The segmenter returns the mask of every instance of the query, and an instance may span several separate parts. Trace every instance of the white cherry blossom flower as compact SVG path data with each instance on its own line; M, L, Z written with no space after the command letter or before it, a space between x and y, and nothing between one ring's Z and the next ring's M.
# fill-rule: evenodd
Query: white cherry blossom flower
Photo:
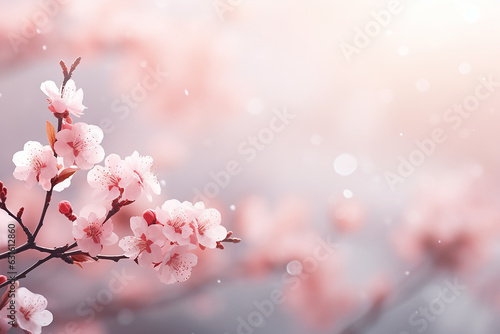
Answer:
M104 207L98 206L87 206L82 209L79 217L74 221L73 225L72 234L81 250L88 253L92 256L97 256L102 250L104 246L115 244L118 240L118 236L113 231L113 225L110 219L104 223L107 211Z
M195 204L195 207L201 211L197 218L197 227L196 231L198 239L199 244L205 247L213 249L217 247L217 241L223 241L227 235L227 231L225 227L221 225L221 215L219 211L213 208L205 209L203 202L199 202Z
M188 252L189 248L188 246L177 246L173 245L167 252L158 270L159 272L159 280L167 284L172 284L176 282L181 282L186 281L190 277L192 269L197 263L198 258L195 254Z
M49 191L51 187L51 179L55 177L58 171L57 164L57 160L50 146L42 146L39 142L33 141L28 141L24 146L24 150L14 154L13 161L16 166L15 170L13 174L16 179L26 181L26 185L29 189L37 182L41 185L44 190Z
M65 84L64 92L61 98L61 91L54 82L49 80L42 83L40 88L48 97L49 103L49 109L55 114L63 114L67 112L77 117L83 116L83 112L86 108L83 104L83 92L81 88L77 90L74 80L70 80Z
M136 181L146 196L149 201L152 201L152 194L160 195L161 191L161 188L158 181L156 176L153 172L153 160L151 156L140 156L138 152L134 151L132 155L125 158L125 160L135 173L136 177Z
M162 206L161 209L157 209L156 212L157 221L164 226L163 231L168 240L179 245L186 245L192 243L196 243L195 237L197 211L190 202L181 202L175 199L166 201Z
M140 188L137 183L134 183L136 177L134 172L127 163L116 154L110 154L105 161L105 166L96 166L88 172L87 179L89 185L95 189L95 196L99 199L108 200L112 200L120 196L121 193L124 199L135 200L140 194Z
M162 252L161 248L166 244L166 239L162 232L162 226L156 224L148 226L146 220L142 217L132 217L130 221L131 228L134 233L134 236L127 236L120 240L119 245L124 251L124 255L132 259L137 259L140 266L145 267L153 267L153 265L162 261Z
M88 125L85 123L76 123L69 129L62 130L55 135L57 140L54 145L54 149L59 156L63 157L64 165L67 167L74 165L81 169L86 170L90 169L96 164L101 162L104 158L104 149L99 145L103 138L103 131L98 127L94 125Z
M17 289L15 298L17 311L16 314L16 320L20 328L33 334L40 334L42 331L42 327L50 324L54 318L50 311L46 310L47 304L46 298L39 294L35 294L24 287Z

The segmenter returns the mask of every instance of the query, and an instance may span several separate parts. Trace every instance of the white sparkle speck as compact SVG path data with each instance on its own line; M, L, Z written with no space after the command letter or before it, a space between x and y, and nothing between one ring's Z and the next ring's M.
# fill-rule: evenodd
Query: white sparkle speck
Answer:
M349 198L351 198L353 196L353 192L350 190L349 189L345 189L343 192L344 197Z
M302 272L303 268L302 263L296 260L292 260L294 261L291 261L287 264L286 269L289 274L293 276L299 275Z
M46 45L43 45L42 48L44 51L47 49Z
M186 88L185 90L185 95L188 96L189 94L188 90Z
M236 208L235 205L231 205L230 208L231 211L235 211Z

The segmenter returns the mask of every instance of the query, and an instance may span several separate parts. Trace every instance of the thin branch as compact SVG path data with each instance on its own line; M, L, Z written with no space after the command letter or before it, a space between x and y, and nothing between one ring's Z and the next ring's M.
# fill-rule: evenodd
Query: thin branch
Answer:
M219 249L223 250L225 248L224 245L222 245L223 242L230 243L240 243L242 239L238 238L233 238L231 237L233 233L232 231L229 231L226 236L226 238L216 243L216 248Z
M64 89L68 81L70 80L73 73L76 68L80 63L81 59L81 57L78 57L73 63L69 71L70 72L68 72L66 64L61 59L60 64L60 65L63 71L63 74L64 78L61 90L61 97L63 97Z
M124 255L98 255L96 258L99 260L110 260L115 262L119 262L121 260L128 259L130 258Z
M0 209L4 210L8 215L17 221L17 222L21 227L26 235L29 241L33 239L33 236L31 232L24 224L21 218L13 214L7 207L5 203L6 202L0 202Z
M28 242L14 249L14 251L7 251L3 253L0 254L0 259L4 259L9 257L9 256L13 254L17 254L25 251L31 249L31 244L29 244Z
M39 260L27 269L26 270L5 282L1 284L0 283L0 288L2 288L8 285L12 282L17 281L21 279L26 277L28 273L29 273L41 265L53 258L57 256L53 254L51 254L46 257L40 260Z
M62 128L63 119L62 118L58 118L58 127L57 132L60 132ZM57 158L57 155L54 151L54 153L56 156Z
M43 225L46 213L50 204L51 199L53 191L54 185L52 185L50 190L46 192L45 202L40 219L34 233L33 234L33 241L35 240L40 230Z

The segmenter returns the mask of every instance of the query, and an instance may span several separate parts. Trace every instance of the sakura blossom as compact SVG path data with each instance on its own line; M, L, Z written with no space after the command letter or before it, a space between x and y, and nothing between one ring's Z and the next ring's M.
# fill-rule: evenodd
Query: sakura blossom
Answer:
M66 112L75 116L79 117L83 115L83 111L87 108L83 104L83 91L81 88L77 90L74 80L69 79L66 84L63 93L57 86L55 82L49 80L42 83L40 89L48 96L49 106L48 108L56 115L64 115Z
M73 236L81 250L88 253L92 256L97 256L102 251L103 247L115 244L118 240L118 236L113 231L113 225L111 220L105 221L107 212L105 208L100 206L88 206L83 208L78 218L74 222L72 232Z
M202 211L197 218L196 231L199 244L203 246L211 249L216 248L217 242L222 240L227 236L227 231L225 227L220 225L221 223L221 215L219 211L213 208L205 209L205 206L203 202L199 202L194 205L198 209Z
M153 264L162 262L162 252L161 248L166 244L166 239L163 234L161 225L148 225L147 221L142 217L131 217L130 224L131 228L134 233L134 236L127 236L120 240L119 245L124 251L124 255L132 259L137 259L140 266L145 267L153 267Z
M119 197L122 194L125 199L134 200L139 197L141 190L138 184L133 182L136 180L136 175L130 166L116 154L110 154L105 160L105 166L96 166L90 170L87 176L87 180L90 186L95 189L95 194L96 198L107 200L112 200Z
M422 182L414 204L405 215L404 223L392 234L392 239L397 250L401 257L413 263L429 260L438 268L460 272L472 272L491 257L492 249L497 241L500 230L498 223L500 215L497 209L499 202L498 198L483 191L485 187L482 182L461 173L457 172L441 176L439 181Z
M8 261L9 278L0 274L0 289L6 289L0 300L0 334L7 333L13 326L29 334L38 334L53 321L52 313L47 310L47 299L24 288L19 289L19 282L48 261L55 258L61 259L64 263L77 266L86 271L96 270L91 264L98 261L111 263L129 259L152 272L157 271L160 281L170 284L187 280L198 261L198 256L191 252L199 245L202 251L207 247L224 249L219 242L240 243L240 238L230 238L232 232L227 232L220 224L220 213L213 209L206 209L201 201L196 208L192 203L175 200L166 201L160 209L143 208L143 216L135 216L130 219L130 228L133 234L123 236L120 241L114 230L112 219L124 208L134 203L143 194L150 201L162 191L154 172L154 164L152 156L141 156L136 150L124 159L115 153L105 157L101 143L103 139L103 130L96 126L81 122L74 124L70 116L81 116L85 108L82 103L83 95L81 88L77 91L71 77L80 62L80 56L68 67L61 59L60 64L64 78L62 93L52 81L43 82L41 88L49 98L49 108L58 119L56 128L50 121L45 122L45 130L49 145L45 146L35 141L26 142L23 150L15 153L12 160L16 166L13 174L16 179L23 181L29 189L37 182L48 192L44 196L45 200L36 202L37 206L33 208L36 191L24 192L0 180L0 226L6 231L0 231L0 260ZM71 185L71 177L80 170L88 170L87 181L95 194L89 198L90 203L102 202L84 206L78 216L74 212L72 204L53 191L62 191ZM120 291L132 277L123 272L114 271L113 286ZM26 267L23 259L18 269L14 255L22 257L24 252L38 252L40 256ZM123 251L113 255L103 254L104 246L114 245L119 241L118 245ZM49 278L54 283L67 275L50 271ZM46 281L34 278L33 284ZM198 233L201 237L203 245L198 243ZM80 193L82 189L75 189L74 194ZM128 211L121 215L132 216ZM97 165L104 159L104 166ZM53 215L55 210L62 215ZM15 242L19 235L19 245ZM198 218L201 225L198 229Z
M16 316L16 320L20 328L25 330L33 334L40 334L42 331L42 327L49 325L53 321L53 316L50 311L46 310L47 304L46 298L39 294L35 294L23 287L16 290L16 305L17 309Z
M159 278L163 283L170 284L186 281L190 277L192 269L197 263L198 259L195 254L188 252L189 248L188 246L172 246L167 252L158 270L159 272Z
M39 142L33 141L28 141L24 146L24 150L14 154L13 161L16 166L15 170L13 174L15 178L22 181L26 181L27 188L31 189L34 184L38 182L44 190L49 191L52 185L51 180L56 176L58 171L57 164L57 160L50 146L43 146Z
M164 226L163 232L170 241L178 244L179 245L186 245L190 243L196 243L195 239L196 235L195 232L197 229L196 219L199 213L199 209L195 208L192 203L186 201L181 203L180 201L173 199L165 202L160 209L156 209L156 218L158 222Z
M153 158L149 156L140 156L138 152L134 151L132 155L125 158L125 160L135 173L136 177L136 182L144 192L148 200L152 202L152 194L160 195L161 191L161 188L157 179L156 175L152 172L153 164Z
M94 125L89 125L85 123L75 123L71 129L64 129L57 133L56 138L57 140L54 145L55 152L63 158L65 167L75 165L79 168L85 170L91 169L96 164L101 162L104 158L104 149L99 145L103 138L103 131L98 127Z

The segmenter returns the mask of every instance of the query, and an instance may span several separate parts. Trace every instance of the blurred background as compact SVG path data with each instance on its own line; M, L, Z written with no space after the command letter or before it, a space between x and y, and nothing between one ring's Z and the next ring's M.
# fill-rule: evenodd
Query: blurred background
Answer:
M84 264L84 270L53 260L35 271L20 284L46 297L55 321L42 333L278 333L407 334L420 333L493 334L500 330L500 265L500 155L498 151L500 116L500 4L493 0L370 0L341 1L337 0L239 0L73 1L69 0L1 1L0 6L0 177L9 190L9 204L14 210L25 205L25 221L33 229L45 199L41 186L29 190L13 178L12 156L30 139L46 144L45 120L54 121L39 85L45 80L62 81L59 59L69 64L80 55L82 62L72 77L84 93L85 116L77 120L100 126L105 131L104 150L125 157L135 151L154 157L163 193L154 200L137 202L113 218L118 236L130 235L129 218L170 199L201 200L221 211L224 225L244 242L203 252L188 282L167 286L161 283L153 272L142 270L132 262ZM52 247L72 241L70 223L52 206L38 243ZM78 213L92 195L84 171L74 176L71 188L54 195L53 203L69 199ZM35 252L17 256L17 268L24 269L41 256ZM6 249L6 228L1 227L0 249ZM119 254L120 247L106 247L105 254ZM9 220L1 213L0 224L5 226ZM121 289L110 288L120 282Z

